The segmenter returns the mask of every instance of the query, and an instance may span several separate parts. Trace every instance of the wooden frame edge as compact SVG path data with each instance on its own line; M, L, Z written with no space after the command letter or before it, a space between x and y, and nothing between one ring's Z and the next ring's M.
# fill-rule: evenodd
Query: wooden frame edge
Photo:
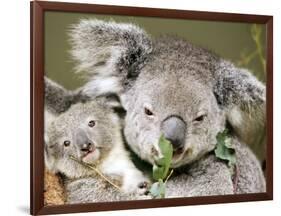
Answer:
M267 168L266 173L266 183L267 187L266 188L268 195L272 201L273 199L273 16L269 16L266 24L267 32L267 38L266 42L267 46L266 53L266 65L267 79L266 84L267 82L266 89L266 115L267 119L266 123L267 137L267 141L266 164Z
M166 207L190 205L201 204L209 204L222 203L273 200L273 16L238 14L210 12L163 9L135 7L113 6L86 4L34 1L30 3L30 32L31 36L30 47L30 90L31 104L30 116L31 114L30 125L31 146L30 154L30 214L47 214L72 213L94 211L119 210L129 209ZM266 106L267 110L267 170L266 174L267 188L266 193L216 196L201 197L179 198L156 200L147 200L125 201L110 203L110 208L108 208L109 203L95 203L71 205L51 206L44 206L43 194L44 184L44 170L43 145L43 135L42 124L44 118L42 110L44 106L43 96L44 92L44 83L43 78L44 70L44 11L59 11L88 13L93 12L95 9L96 13L109 14L128 15L134 13L138 16L155 17L164 17L162 12L165 12L165 18L173 18L196 19L214 21L241 22L266 24L267 28L267 50L266 57L267 79L266 92L267 102ZM130 13L127 12L130 8Z
M42 111L44 106L43 107L44 98L43 96L44 92L43 88L44 88L43 76L40 75L43 74L43 61L44 57L43 48L44 25L43 18L43 9L39 3L36 1L30 3L31 9L31 39L32 37L31 46L31 90L30 94L31 98L31 120L30 124L31 128L31 159L30 163L31 169L31 185L30 214L37 214L44 206L43 189L44 191L44 162L43 153L44 155L43 146L43 129L42 124L44 120L43 114L40 110Z

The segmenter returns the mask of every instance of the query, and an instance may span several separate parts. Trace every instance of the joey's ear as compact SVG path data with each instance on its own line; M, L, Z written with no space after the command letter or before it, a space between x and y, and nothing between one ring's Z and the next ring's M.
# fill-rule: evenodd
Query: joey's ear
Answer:
M221 59L215 71L215 79L214 92L218 102L221 106L226 112L228 120L231 126L243 132L245 128L249 126L249 122L264 123L265 118L265 114L266 94L265 85L263 84L247 70L245 69L238 68L231 63Z
M47 109L51 114L56 115L61 113L67 110L71 105L79 102L83 102L88 100L91 99L84 94L83 93L81 89L79 89L75 91L71 91L67 90L63 87L57 83L46 77L44 77L45 87L45 109Z
M57 83L46 77L44 77L45 87L45 108L51 113L55 115L61 113L65 111L69 108L71 104L72 96L71 92L66 90L66 89Z
M128 24L112 22L108 22L92 19L94 20L82 20L77 24L72 26L70 33L72 48L71 53L73 57L77 62L77 68L78 72L84 73L90 76L91 81L84 87L84 92L91 97L110 93L114 93L118 94L122 90L125 85L138 76L139 70L146 60L147 56L152 50L151 40L144 30L132 24Z

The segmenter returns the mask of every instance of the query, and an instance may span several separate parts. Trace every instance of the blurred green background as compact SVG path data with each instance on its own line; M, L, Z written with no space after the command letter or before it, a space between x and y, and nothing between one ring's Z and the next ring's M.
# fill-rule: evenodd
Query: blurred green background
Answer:
M71 60L69 50L71 49L68 37L68 30L71 24L77 23L81 18L95 18L105 20L114 20L118 22L128 22L137 24L143 28L151 35L156 37L162 34L171 34L180 36L195 44L199 45L213 51L226 59L230 60L237 65L243 67L247 68L260 80L265 83L266 74L265 73L265 58L266 26L253 24L241 23L205 21L143 17L103 15L80 13L56 12L46 11L45 16L45 72L48 77L56 81L64 86L68 89L74 89L84 84L86 82L74 72L75 63ZM249 143L261 161L265 158L265 127L260 127L255 134L249 134Z

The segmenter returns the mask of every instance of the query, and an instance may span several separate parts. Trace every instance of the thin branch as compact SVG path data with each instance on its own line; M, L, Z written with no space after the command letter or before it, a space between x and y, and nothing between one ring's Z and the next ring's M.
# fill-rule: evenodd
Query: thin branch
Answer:
M249 66L249 63L253 62L253 61L256 57L257 59L260 63L262 67L263 72L263 76L266 71L266 60L263 54L264 46L263 48L262 37L262 28L256 24L255 24L251 26L251 37L253 41L255 44L255 49L251 52L247 54L246 53L242 56L241 54L241 59L237 62L238 66Z
M70 156L70 160L71 159L88 168L93 170L101 177L106 181L112 185L113 186L120 191L122 190L121 188L110 180L104 175L98 170L100 169L98 169L92 165L89 164L81 161L74 157L75 156Z
M169 174L165 180L164 184L165 183L166 183L173 173L173 169L172 169Z
M238 63L239 66L243 66L244 64L244 66L249 64L249 62L251 62L256 56L257 55L259 54L257 50L253 52L249 54L250 55L244 57L244 59L241 59Z

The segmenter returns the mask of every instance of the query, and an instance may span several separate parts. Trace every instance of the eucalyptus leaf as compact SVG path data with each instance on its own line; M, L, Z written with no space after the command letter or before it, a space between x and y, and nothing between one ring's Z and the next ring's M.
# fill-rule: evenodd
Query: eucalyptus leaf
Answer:
M227 130L218 133L216 138L217 140L217 144L215 149L215 153L216 157L221 159L227 161L229 166L232 168L235 164L236 166L236 157L235 150L231 145L231 139L229 138Z
M163 156L166 160L166 164L168 164L169 165L172 159L173 153L173 148L169 140L167 140L162 134L159 140L159 147Z
M154 198L158 197L159 195L159 182L156 182L152 184L149 191L150 193L153 197Z
M161 166L159 166L155 164L154 166L153 164L153 179L158 181L159 179L163 179L164 177L165 168Z
M158 182L153 183L149 191L151 195L155 198L164 198L165 196L165 182L163 181L167 176L166 181L171 175L173 170L171 171L169 176L167 178L170 169L173 153L173 149L171 144L162 134L158 141L159 148L161 152L162 157L158 159L154 165L153 166L153 171L152 175L154 180Z
M172 159L173 153L173 149L171 144L162 134L160 138L158 144L162 154L162 158L161 158L156 162L158 166L159 164L161 168L162 166L163 168L162 179L164 179L168 174L168 173ZM154 179L157 180L159 179Z
M165 196L165 184L162 179L159 179L159 181L152 184L152 185L149 192L150 192L150 193L153 197L154 198L164 198Z

